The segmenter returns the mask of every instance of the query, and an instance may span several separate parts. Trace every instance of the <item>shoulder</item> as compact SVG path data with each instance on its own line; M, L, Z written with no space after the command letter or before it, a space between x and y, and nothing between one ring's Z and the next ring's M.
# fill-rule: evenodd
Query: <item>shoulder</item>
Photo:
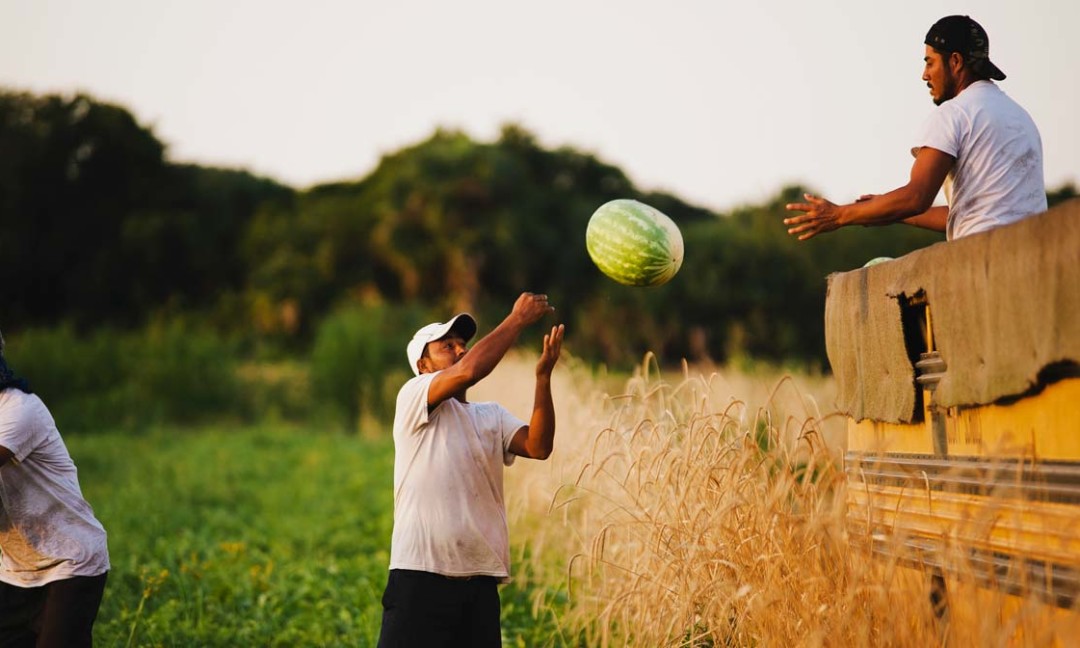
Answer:
M435 373L423 374L409 379L400 388L398 396L399 400L419 393L426 394L431 382L437 374Z
M428 405L428 391L435 374L423 374L408 380L399 390L395 406L394 427L395 438L404 433L414 431L427 425L429 420Z
M57 434L55 423L50 412L37 395L24 393L20 390L10 388L0 392L0 444L12 451L20 461L29 451L51 435Z
M977 81L966 88L953 100L946 103L942 107L949 107L953 110L966 113L973 113L994 110L1003 104L1015 104L997 85L990 81Z
M0 392L0 420L6 423L47 417L51 418L45 405L36 394L28 394L16 388L8 388Z
M948 102L943 107L953 104L950 109L961 115L963 120L973 129L983 132L1010 132L1019 129L1026 132L1035 132L1034 121L1023 107L995 84L989 81L979 81L965 89L955 100Z

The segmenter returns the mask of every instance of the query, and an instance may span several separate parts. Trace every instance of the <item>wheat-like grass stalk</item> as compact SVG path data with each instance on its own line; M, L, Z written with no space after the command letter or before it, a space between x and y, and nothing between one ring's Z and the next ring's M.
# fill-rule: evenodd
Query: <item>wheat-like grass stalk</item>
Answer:
M569 584L571 607L562 622L569 636L583 637L590 646L826 646L1053 645L1078 625L1079 615L980 589L963 578L951 585L953 598L978 601L978 605L954 606L946 620L937 618L930 603L932 571L906 568L894 560L873 556L867 543L851 534L861 512L849 510L841 464L843 419L818 408L832 394L827 383L813 397L805 395L794 377L773 378L769 385L719 372L693 374L688 366L670 384L649 357L616 395L607 395L589 372L572 366L558 373L556 454L548 462L510 473L508 491L512 509L512 536L529 547L528 563L522 570L539 583ZM519 360L519 379L504 377L497 384L525 392L531 363ZM973 520L965 534L987 532L993 521ZM963 574L963 551L958 547L953 560ZM503 402L514 397L504 392L492 396Z

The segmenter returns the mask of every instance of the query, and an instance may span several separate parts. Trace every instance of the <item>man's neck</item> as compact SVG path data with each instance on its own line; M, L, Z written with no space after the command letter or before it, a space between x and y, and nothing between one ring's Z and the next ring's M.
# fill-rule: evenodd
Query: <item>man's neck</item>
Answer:
M977 83L985 80L966 73L966 71L961 74L958 84L958 89L956 93L958 95L968 88Z

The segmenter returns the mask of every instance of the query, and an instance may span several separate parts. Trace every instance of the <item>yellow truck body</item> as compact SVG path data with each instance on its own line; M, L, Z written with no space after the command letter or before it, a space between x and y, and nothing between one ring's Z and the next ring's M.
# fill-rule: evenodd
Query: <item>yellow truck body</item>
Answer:
M1074 200L1019 223L919 251L890 262L831 276L826 307L826 334L829 357L838 385L840 410L849 417L845 461L850 529L878 554L925 571L941 584L942 609L966 603L948 599L947 582L961 580L1050 606L1075 623L1080 638L1080 422L1080 200Z

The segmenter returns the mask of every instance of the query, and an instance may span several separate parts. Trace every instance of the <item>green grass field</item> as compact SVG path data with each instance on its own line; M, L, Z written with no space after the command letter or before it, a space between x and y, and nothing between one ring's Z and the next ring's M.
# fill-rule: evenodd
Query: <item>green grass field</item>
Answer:
M95 630L95 641L102 646L374 646L381 616L380 598L386 580L392 520L393 447L388 435L373 439L278 425L235 429L224 427L162 430L140 436L123 433L68 437L66 441L77 464L84 493L108 531L112 568ZM565 598L559 593L525 589L528 578L502 588L505 645L561 645L555 608Z

